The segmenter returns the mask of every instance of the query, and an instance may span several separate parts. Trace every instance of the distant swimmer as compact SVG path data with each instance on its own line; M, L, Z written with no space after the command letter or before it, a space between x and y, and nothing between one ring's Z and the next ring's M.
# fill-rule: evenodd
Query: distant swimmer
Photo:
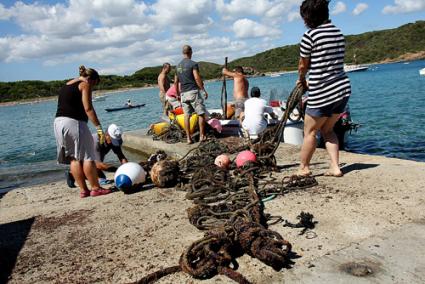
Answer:
M128 99L126 103L126 106L131 107L133 106L130 99Z
M158 77L159 98L162 105L164 115L165 113L166 115L167 111L166 93L170 87L170 80L168 76L169 73L171 69L171 65L168 63L164 63L161 71Z
M248 98L248 93L249 83L245 76L243 68L241 66L237 66L233 69L233 73L225 68L222 69L222 74L226 76L234 78L234 90L233 94L235 102L235 118L240 119L243 114L244 110L244 103Z

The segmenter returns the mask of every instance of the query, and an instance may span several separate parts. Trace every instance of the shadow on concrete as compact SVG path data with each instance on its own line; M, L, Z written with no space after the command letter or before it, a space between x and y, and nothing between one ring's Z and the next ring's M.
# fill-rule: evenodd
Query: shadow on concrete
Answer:
M343 174L346 174L352 171L359 170L363 170L371 168L374 168L380 165L378 164L367 164L359 163L355 163L353 164L347 165L341 168L341 172L342 170Z
M29 219L8 223L0 225L0 283L7 283L12 272L15 266L18 255L24 245L28 235L35 220L35 217Z

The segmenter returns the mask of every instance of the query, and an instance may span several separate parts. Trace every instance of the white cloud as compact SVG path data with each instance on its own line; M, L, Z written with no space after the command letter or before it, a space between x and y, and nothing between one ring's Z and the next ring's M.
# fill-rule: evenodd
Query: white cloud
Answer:
M208 16L211 12L213 5L212 0L194 0L188 1L183 4L181 0L160 0L150 7L154 13L152 17L155 24L161 27L169 27L177 32L192 33L205 32L213 23L212 18Z
M294 8L298 9L300 4L303 0L284 0L286 1L278 0L231 0L227 3L223 0L216 0L216 8L219 13L224 20L230 20L235 19L241 16L256 16L261 17L263 21L267 21L278 18L283 18L285 14L287 14Z
M0 20L8 20L11 16L10 11L6 9L3 5L3 4L0 3Z
M233 23L233 30L237 38L251 38L269 36L277 36L281 34L280 30L264 25L246 18L242 19L240 19Z
M289 12L287 16L288 22L293 22L293 21L301 19L301 16L299 12L291 11L293 12Z
M335 5L331 12L332 15L336 15L344 12L347 10L347 7L345 3L341 1L338 1Z
M352 13L356 16L359 15L365 11L368 7L368 5L364 3L359 3L359 5L358 3Z
M385 14L397 14L404 13L417 12L425 10L425 0L395 0L393 5L389 5L385 6L382 12Z

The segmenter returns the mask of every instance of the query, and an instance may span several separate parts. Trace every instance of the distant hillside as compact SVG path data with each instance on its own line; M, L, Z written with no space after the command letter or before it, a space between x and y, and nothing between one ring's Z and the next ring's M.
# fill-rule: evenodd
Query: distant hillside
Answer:
M345 61L352 64L354 54L356 54L356 60L358 64L379 62L395 60L408 53L417 53L425 51L425 21L418 21L414 23L404 25L399 28L379 31L369 32L358 35L352 35L346 36L346 56ZM299 44L295 45L290 45L273 49L248 57L238 59L231 62L231 66L240 65L254 67L259 73L274 71L295 70L297 66L299 55ZM420 57L425 58L423 54Z
M356 61L360 64L367 63L386 62L400 60L425 59L425 21L417 21L417 22L404 25L398 28L364 33L359 35L346 35L346 63L352 63L356 53ZM229 68L239 65L252 69L257 73L290 70L296 70L299 54L299 45L289 45L268 50L249 57L240 58L229 63ZM4 102L50 96L56 95L59 87L64 84L65 80L48 82L38 81L25 81L5 83L0 82L0 102ZM106 75L101 77L101 84L96 88L104 90L111 90L121 88L143 87L157 83L157 77L161 69L161 66L143 68L128 76ZM200 69L203 79L220 78L222 65L200 61ZM174 67L169 77L174 77Z

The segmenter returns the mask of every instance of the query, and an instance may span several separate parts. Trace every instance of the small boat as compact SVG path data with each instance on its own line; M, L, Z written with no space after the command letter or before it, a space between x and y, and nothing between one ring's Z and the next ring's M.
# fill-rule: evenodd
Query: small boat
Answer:
M97 102L98 101L105 101L106 100L106 96L97 96L93 98L93 101Z
M423 69L419 70L419 74L423 76L425 76L425 68L421 68Z
M344 65L344 70L346 73L351 72L355 72L364 71L368 70L369 67L364 65Z
M106 108L105 111L110 112L123 110L127 110L131 109L138 108L145 106L145 104L139 104L137 105L125 106L121 107L111 108Z

